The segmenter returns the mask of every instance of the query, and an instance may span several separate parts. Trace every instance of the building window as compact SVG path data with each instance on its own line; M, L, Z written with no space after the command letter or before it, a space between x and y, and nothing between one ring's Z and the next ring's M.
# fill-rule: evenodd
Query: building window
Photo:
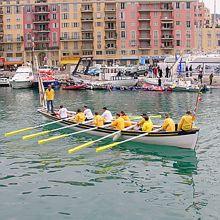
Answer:
M122 13L120 15L122 16L120 16L123 21L124 19L124 12L120 12Z
M62 19L65 19L63 20L68 19L69 19L69 14L68 13L64 13L63 15L62 13Z
M98 27L101 27L101 22L96 22L96 26Z
M217 46L220 46L220 40L218 40Z
M53 23L52 26L54 28L58 28L59 26L59 24L57 23Z
M62 28L68 28L69 27L69 23L62 23Z
M191 22L190 21L186 21L186 27L189 28L191 27Z
M79 23L77 22L73 22L72 25L72 27L78 27L79 25Z
M64 49L67 50L68 50L68 42L64 42Z
M134 40L136 39L136 32L135 31L131 31L131 39Z
M9 14L11 13L11 8L12 7L8 6L6 8L6 13Z
M57 19L57 14L52 14L52 19L55 20Z
M191 7L191 6L190 2L186 2L186 9L190 9Z
M158 13L156 12L154 12L154 18L157 18L158 17Z
M123 1L121 4L121 9L125 9L125 3Z
M101 3L99 1L97 4L97 11L101 11Z
M6 29L10 30L11 29L11 25L6 25Z
M158 31L157 30L153 32L153 35L156 40L158 37Z
M121 50L121 54L124 55L126 54L126 51L125 50Z
M74 50L78 50L78 42L74 42L73 46Z
M102 55L102 51L96 51L96 55Z
M154 46L158 46L158 40L156 40L158 39L154 40Z
M189 47L187 48L191 47L191 42L192 41L188 40L186 42L186 47Z
M20 12L20 7L19 6L15 6L14 10L15 12L15 14L19 14Z
M121 38L125 38L126 36L125 31L121 31Z
M180 21L176 21L176 25L178 26L182 24L181 23Z
M180 2L176 2L176 9L180 9Z
M131 54L134 55L136 54L136 50L131 50Z
M125 21L121 22L121 28L123 28L124 30L125 26L125 22L123 22Z
M68 12L69 10L69 4L67 3L61 5L61 10L64 12Z
M21 49L21 44L19 43L17 43L17 51L20 51Z
M181 41L180 40L176 40L176 46L181 46Z

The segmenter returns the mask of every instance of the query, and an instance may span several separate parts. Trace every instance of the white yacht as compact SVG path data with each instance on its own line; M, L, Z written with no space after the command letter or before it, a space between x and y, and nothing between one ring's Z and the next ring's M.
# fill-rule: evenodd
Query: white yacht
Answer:
M27 66L21 66L23 67L18 67L18 68L15 74L11 80L10 79L10 83L12 87L12 88L16 89L25 88L29 88L33 86L34 76L33 72L31 67Z

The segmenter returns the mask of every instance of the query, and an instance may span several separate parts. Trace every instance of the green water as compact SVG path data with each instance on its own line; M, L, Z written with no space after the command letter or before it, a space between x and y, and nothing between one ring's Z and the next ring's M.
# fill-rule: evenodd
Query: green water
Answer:
M63 139L56 142L44 145L37 145L36 140L22 141L20 136L4 138L3 134L7 131L48 122L48 120L36 112L38 105L38 94L31 90L12 90L8 88L0 88L0 205L0 219L13 220L65 219L100 220L138 220L165 219L169 220L188 219L219 219L220 189L220 150L219 145L220 91L214 90L204 95L200 108L198 118L198 124L201 128L199 142L196 151L186 150L168 147L145 146L141 144L130 143L97 155L92 147L73 155L66 154L68 149L93 138L85 135ZM175 120L186 110L194 106L196 94L190 93L163 93L138 92L68 91L56 91L56 105L64 104L70 109L75 109L85 104L89 105L94 110L99 110L106 104L112 111L123 110L129 113L137 114L145 112L157 113L167 111L171 111Z

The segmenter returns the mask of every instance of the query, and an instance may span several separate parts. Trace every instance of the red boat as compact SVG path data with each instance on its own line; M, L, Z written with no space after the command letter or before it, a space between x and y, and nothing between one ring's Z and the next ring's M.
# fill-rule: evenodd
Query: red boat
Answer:
M146 83L143 85L143 88L148 91L158 91L156 92L170 91L171 93L172 89L172 88L169 87L165 88L161 86L154 85Z
M62 87L63 90L79 90L86 89L86 85L85 84L82 84L78 85L67 85Z

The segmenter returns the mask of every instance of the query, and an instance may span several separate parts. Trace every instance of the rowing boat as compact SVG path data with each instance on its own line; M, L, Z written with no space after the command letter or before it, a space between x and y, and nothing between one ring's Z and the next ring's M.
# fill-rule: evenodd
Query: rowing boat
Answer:
M193 129L192 131L186 132L179 131L173 132L152 132L145 136L135 139L135 142L138 142L143 143L149 145L170 146L188 149L195 149L199 133L199 129ZM105 136L112 133L118 131L111 128L98 128L91 131L88 131L88 134L96 136ZM127 139L143 134L143 133L144 132L140 131L128 130L130 131L122 131L121 134L122 134L121 138L126 140ZM43 115L47 118L55 121L60 119L55 115L51 115L51 114L47 112L45 108L41 108L37 110L39 111L38 112ZM80 124L72 128L74 130L79 131L88 129L95 128L94 126L86 124ZM65 125L67 125L76 124L72 121L66 120L63 120L59 122Z

